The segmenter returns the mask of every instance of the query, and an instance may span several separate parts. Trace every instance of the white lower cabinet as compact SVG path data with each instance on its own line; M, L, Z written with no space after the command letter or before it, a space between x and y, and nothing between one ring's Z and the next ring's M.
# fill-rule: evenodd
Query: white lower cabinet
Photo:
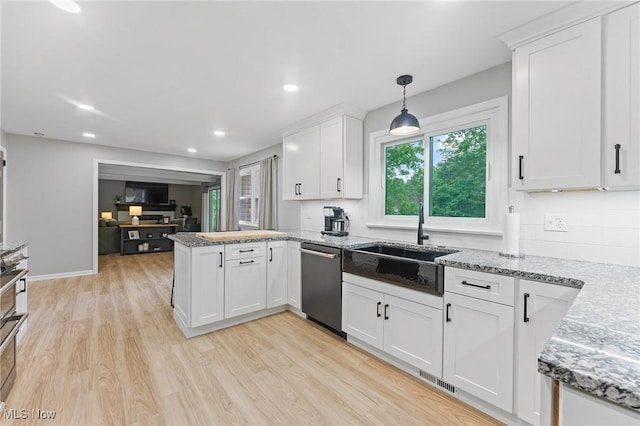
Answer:
M299 310L301 309L301 265L300 242L292 241L287 241L287 253L288 251L287 260L288 265L287 274L287 291L288 303L290 306Z
M287 241L274 241L267 244L267 308L271 308L287 304L287 287L288 283L287 258Z
M409 364L438 377L441 377L442 355L442 309L418 303L380 291L381 289L394 292L396 286L377 282L376 290L347 282L343 282L342 330L350 336L387 353ZM434 298L436 306L441 303L438 297L425 294L420 296ZM397 288L406 294L419 293L412 290ZM361 279L368 282L374 280Z
M510 413L513 412L514 311L514 307L453 293L445 292L444 298L445 308L443 374L443 380L477 397ZM447 276L445 271L445 290Z
M565 384L560 383L560 412L559 425L564 426L600 426L604 425L613 426L638 426L640 423L640 413L617 404L610 402L605 399L588 394Z
M175 244L174 251L175 274L174 279L174 308L177 315L187 328L197 327L213 323L224 319L224 245L192 248L187 248L180 244Z
M224 317L227 319L261 310L266 308L266 258L264 254L265 250L258 250L247 245L246 254L234 259L225 261L225 284L224 307ZM225 253L235 253L242 252L241 244L226 246ZM254 257L255 252L262 253Z
M575 288L557 285L553 285L521 279L519 285L517 308L518 313L516 318L518 334L517 353L517 413L518 417L535 426L549 424L551 419L541 419L541 410L542 404L551 405L551 395L544 392L542 384L542 376L537 370L537 359L559 323L565 315L579 290ZM543 412L551 412L548 407Z

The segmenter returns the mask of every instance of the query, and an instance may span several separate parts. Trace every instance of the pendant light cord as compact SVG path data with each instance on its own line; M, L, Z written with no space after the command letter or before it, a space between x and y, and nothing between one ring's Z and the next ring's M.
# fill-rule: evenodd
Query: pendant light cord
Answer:
M403 103L402 110L406 110L406 84L404 84L403 87Z

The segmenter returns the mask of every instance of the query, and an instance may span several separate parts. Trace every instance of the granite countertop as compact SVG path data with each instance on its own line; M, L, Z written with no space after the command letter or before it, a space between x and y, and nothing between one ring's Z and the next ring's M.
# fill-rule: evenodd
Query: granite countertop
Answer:
M497 252L465 249L439 258L437 262L443 265L517 277L558 285L572 286L581 290L538 359L538 371L552 378L587 392L640 412L640 268L533 256L518 259L500 257ZM429 250L443 247L411 245L355 236L341 237L323 236L320 232L302 231L285 231L288 236L249 238L239 240L211 241L199 237L194 233L179 233L168 236L173 240L188 247L197 247L254 241L287 240L315 243L336 247L352 249L374 243L396 244Z
M439 258L438 262L444 265L513 276L560 285L582 288L538 359L538 371L552 378L592 394L640 412L640 268L533 256L517 259L504 258L492 251L466 250Z

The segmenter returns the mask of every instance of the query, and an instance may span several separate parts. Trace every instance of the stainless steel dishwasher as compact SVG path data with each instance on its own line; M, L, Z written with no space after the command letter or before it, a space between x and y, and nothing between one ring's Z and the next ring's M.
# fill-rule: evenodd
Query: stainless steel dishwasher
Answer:
M341 330L342 292L341 262L342 250L338 248L309 243L301 243L302 306L302 310L310 319L341 336L347 336Z

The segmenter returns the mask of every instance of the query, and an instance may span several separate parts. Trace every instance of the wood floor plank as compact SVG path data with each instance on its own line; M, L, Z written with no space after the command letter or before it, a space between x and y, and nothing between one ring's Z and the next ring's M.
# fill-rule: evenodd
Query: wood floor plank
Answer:
M153 253L127 256L109 255L99 257L100 271L98 275L32 282L29 288L29 330L18 350L18 378L7 402L7 409L39 409L57 411L54 419L1 420L2 424L37 425L258 425L304 424L315 425L401 424L492 425L498 422L461 402L355 347L313 323L287 312L187 340L175 324L169 304L173 273L173 253Z

